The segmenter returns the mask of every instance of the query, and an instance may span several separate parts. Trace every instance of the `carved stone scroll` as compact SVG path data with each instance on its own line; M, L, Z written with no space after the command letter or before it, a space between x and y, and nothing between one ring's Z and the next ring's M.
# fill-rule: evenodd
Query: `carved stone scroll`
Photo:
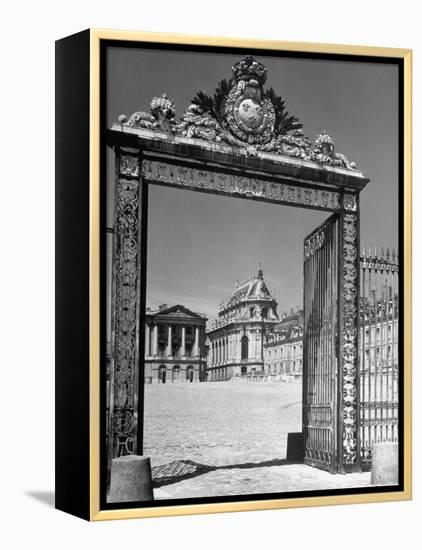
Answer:
M189 188L197 190L249 198L265 201L314 208L331 212L340 211L340 194L336 191L316 189L298 185L291 185L268 181L264 179L204 170L187 166L172 164L168 162L144 159L142 169L144 181L152 183L184 188Z

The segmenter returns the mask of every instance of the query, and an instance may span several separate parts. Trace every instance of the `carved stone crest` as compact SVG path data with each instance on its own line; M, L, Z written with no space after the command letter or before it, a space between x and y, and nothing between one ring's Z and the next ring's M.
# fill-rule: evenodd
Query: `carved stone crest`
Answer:
M267 143L274 138L275 109L271 100L265 96L262 86L266 79L266 68L249 55L233 67L233 84L225 103L225 115L229 130L239 139L251 145Z

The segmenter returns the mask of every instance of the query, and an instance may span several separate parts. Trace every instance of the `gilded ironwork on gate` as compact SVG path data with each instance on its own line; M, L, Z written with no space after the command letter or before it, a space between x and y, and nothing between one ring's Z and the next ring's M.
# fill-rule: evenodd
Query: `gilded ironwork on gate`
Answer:
M114 221L115 225L113 267L113 326L112 349L110 417L112 440L112 453L114 457L133 453L135 446L135 423L136 419L135 400L135 392L138 369L139 342L138 338L140 317L139 304L139 287L140 269L139 246L139 222L141 201L140 186L140 167L138 155L120 153L116 156L118 171L116 179Z
M338 329L338 296L337 290L338 268L338 216L334 215L307 237L304 242L304 331L303 354L303 423L305 454L305 463L332 471L337 468L337 442L336 438L337 416L337 396L336 377L337 369L336 336Z

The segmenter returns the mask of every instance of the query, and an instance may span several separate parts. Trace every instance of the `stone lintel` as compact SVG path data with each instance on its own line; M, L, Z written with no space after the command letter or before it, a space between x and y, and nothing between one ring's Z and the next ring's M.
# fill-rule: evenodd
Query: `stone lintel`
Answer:
M256 176L262 175L293 179L297 185L306 184L322 188L327 186L338 191L345 190L358 192L362 190L369 181L361 172L323 164L288 156L258 151L252 153L249 149L192 138L183 137L152 130L129 128L115 123L111 130L107 130L107 142L109 146L129 147L141 150L147 155L173 155L178 159L182 158L187 163L191 161L213 163L220 166L240 170L248 175L255 175L248 172L254 172Z

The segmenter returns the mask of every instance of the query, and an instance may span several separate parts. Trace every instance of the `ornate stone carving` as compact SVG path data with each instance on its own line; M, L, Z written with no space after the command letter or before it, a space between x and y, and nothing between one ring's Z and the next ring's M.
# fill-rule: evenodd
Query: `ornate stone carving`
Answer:
M333 138L324 130L317 136L315 141L314 146L310 152L310 159L321 164L326 164L345 168L355 170L357 165L353 162L349 162L347 158L343 154L335 153L335 146Z
M154 161L145 159L143 163L143 176L148 182L186 188L192 188L200 190L257 199L258 200L311 207L322 210L336 212L340 210L340 193L332 191L325 191L267 181L263 179L245 177L231 174L202 170L185 166L171 164L167 162Z
M120 157L120 174L124 176L139 177L139 164L138 157L136 156L122 154Z
M349 162L345 156L335 152L334 139L324 131L317 137L313 147L310 139L303 134L302 125L296 117L289 114L286 109L284 100L271 88L264 88L267 76L267 69L251 56L246 56L232 67L232 77L228 80L224 79L219 82L212 96L201 91L197 93L185 111L179 123L175 119L176 112L174 103L164 94L160 97L153 98L149 114L141 111L135 113L128 119L123 114L118 119L122 126L163 131L172 134L214 142L222 142L242 148L244 154L252 155L259 151L270 152L281 155L299 158L321 164L342 167L353 171L357 166Z
M357 208L357 202L356 195L355 195L351 193L345 193L343 197L343 205L345 210L350 211L356 212Z
M133 128L144 128L148 129L159 130L170 133L175 132L176 124L175 114L176 116L175 104L168 97L166 93L163 93L161 97L154 97L151 102L150 109L150 113L148 113L141 111L133 113L128 121L126 115L120 115L119 120L120 123Z
M343 308L343 329L341 338L343 409L343 447L342 451L343 457L343 462L346 467L355 464L357 460L357 370L358 348L358 281L359 257L357 248L358 224L356 214L346 213L343 218L343 276L342 280Z
M116 182L117 187L116 198L116 235L113 259L113 276L115 283L114 350L113 397L113 408L111 412L112 424L113 456L119 456L134 453L134 393L136 374L137 341L136 326L138 316L137 307L137 287L139 274L138 241L138 215L140 198L139 193L140 188L139 177L140 168L138 157L121 154L119 168L120 176Z

